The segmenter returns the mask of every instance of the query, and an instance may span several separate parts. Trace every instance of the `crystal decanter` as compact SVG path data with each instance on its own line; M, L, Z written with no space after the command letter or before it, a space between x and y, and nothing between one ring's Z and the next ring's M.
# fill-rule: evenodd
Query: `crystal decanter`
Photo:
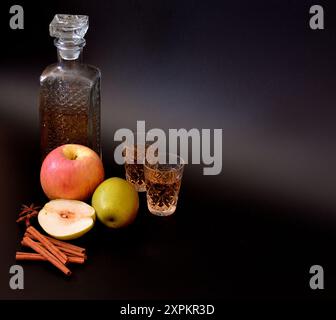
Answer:
M101 155L100 132L100 79L101 77L99 69L95 67L82 62L82 51L85 44L84 36L88 29L88 16L78 15L70 15L56 14L49 27L50 35L55 38L54 44L57 48L58 58L58 62L47 67L40 76L40 97L39 101L40 121L41 146L42 158L44 158L50 151L58 146L65 144L81 144L89 147Z

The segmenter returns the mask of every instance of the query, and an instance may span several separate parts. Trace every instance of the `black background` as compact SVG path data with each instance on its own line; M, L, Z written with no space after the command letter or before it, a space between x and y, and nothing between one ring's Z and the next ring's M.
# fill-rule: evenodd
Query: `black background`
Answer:
M334 257L336 221L335 166L335 62L336 8L328 1L134 1L64 1L1 3L0 141L1 195L0 230L0 299L167 299L182 298L271 299L317 299L332 298L336 292L336 266ZM146 120L147 128L223 128L223 170L219 176L203 176L201 165L186 166L177 212L169 218L154 217L148 213L143 194L139 215L135 223L125 230L109 230L98 223L93 231L76 242L88 248L89 258L87 265L73 267L74 275L69 280L51 266L41 263L25 263L25 289L13 291L9 287L9 267L15 263L14 258L23 230L14 223L21 203L46 201L39 186L38 78L44 67L56 60L56 50L48 33L48 26L55 13L89 14L90 24L83 60L99 67L102 72L102 118L104 163L108 176L124 176L123 168L113 164L113 132L120 127L135 128L136 120ZM325 30L314 31L309 28L309 7L314 4L323 4L325 12ZM309 287L309 268L315 264L323 265L325 273L325 290L312 291ZM14 4L22 4L25 14L25 30L10 30L9 25L9 7Z

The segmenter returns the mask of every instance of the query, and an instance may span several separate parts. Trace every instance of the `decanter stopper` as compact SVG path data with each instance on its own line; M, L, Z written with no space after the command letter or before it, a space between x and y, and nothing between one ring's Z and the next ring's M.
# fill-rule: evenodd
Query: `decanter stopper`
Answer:
M85 40L84 37L89 27L88 16L84 15L76 15L60 14L56 14L50 24L49 27L50 36L55 38L55 44L59 50L59 53L63 59L68 60L72 60L77 59L80 53L82 48L85 44Z

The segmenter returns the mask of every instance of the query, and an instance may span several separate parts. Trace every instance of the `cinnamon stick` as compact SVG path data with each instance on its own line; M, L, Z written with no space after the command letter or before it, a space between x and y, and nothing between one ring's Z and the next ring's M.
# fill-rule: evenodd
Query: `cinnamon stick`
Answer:
M85 258L72 256L68 256L69 262L69 263L80 264L84 264L85 262Z
M58 247L61 251L65 253L68 257L69 259L69 256L79 257L84 259L88 258L87 257L85 253L81 253L77 251L64 247Z
M81 253L85 253L86 251L86 249L72 244L67 242L63 241L47 236L44 237L48 239L48 240L59 247L71 248L72 250L77 251Z
M22 245L30 247L32 249L38 253L39 253L46 259L65 274L69 276L70 274L71 276L71 271L59 260L41 245L30 238L25 236L22 241Z
M72 250L77 251L81 253L85 253L86 251L86 249L72 244L67 242L63 241L47 236L45 237L54 244L60 247L61 248L68 248Z
M74 245L71 244L70 243L68 247L68 243L58 240L45 236L50 242L54 242L54 244L57 248L68 256L74 256L86 259L86 255L84 252L80 252L79 249L75 250L73 249ZM38 240L36 237L29 232L27 232L26 231L25 236L27 236L34 240ZM59 244L64 243L61 245ZM56 240L55 242L53 241Z
M16 252L16 260L24 260L41 261L46 261L46 258L41 255L42 254L36 253L32 253L20 252Z
M48 250L60 261L64 264L68 263L68 259L66 255L62 252L52 243L43 235L32 226L30 226L27 228L27 232L32 235L33 235L36 240L37 240Z
M16 252L16 259L17 261L21 260L34 261L47 261L47 259L45 257L38 253L22 252ZM68 259L68 261L69 263L82 264L85 262L85 259L80 257L69 256Z

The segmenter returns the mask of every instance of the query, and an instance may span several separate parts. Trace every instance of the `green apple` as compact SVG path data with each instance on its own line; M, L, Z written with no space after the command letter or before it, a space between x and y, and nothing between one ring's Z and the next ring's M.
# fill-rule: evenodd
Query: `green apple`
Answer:
M55 238L63 240L69 240L77 238L89 231L93 227L95 220L95 211L93 207L81 201L75 200L68 200L58 199L47 202L38 215L38 222L45 232Z
M116 177L108 179L101 183L95 191L92 198L92 205L96 212L98 218L102 223L111 228L118 228L126 226L133 222L135 220L139 206L139 199L138 194L133 185L129 182L123 179Z

